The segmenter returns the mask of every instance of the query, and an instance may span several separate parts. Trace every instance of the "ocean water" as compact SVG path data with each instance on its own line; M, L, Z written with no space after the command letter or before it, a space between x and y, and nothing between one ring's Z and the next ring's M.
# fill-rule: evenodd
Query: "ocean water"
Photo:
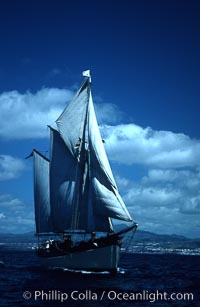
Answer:
M59 269L45 269L40 266L39 259L32 250L28 251L8 250L0 249L0 260L5 263L0 265L0 306L4 307L9 306L188 306L200 306L200 256L178 255L134 254L127 253L121 254L120 269L116 274L101 273L75 272Z

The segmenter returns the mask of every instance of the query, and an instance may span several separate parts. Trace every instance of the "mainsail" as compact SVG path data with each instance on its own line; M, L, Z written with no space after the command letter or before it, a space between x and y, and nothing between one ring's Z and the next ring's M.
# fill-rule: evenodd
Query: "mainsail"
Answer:
M50 127L51 139L50 170L49 175L46 169L49 169L49 163L44 159L34 153L37 158L38 167L35 169L41 175L34 175L37 177L35 189L36 211L36 216L42 218L40 222L36 217L37 232L45 231L64 232L76 230L109 232L112 228L111 218L127 221L133 221L118 191L111 169L102 140L97 122L92 98L90 77L87 76L74 98L68 105L56 121L58 131ZM42 185L46 187L46 203L49 203L44 211L44 204L42 216L38 206L41 202L41 196L36 195L40 192L38 185L40 179ZM51 227L48 225L50 219L52 222ZM49 188L47 182L50 183L50 195ZM42 223L46 225L41 228ZM41 167L42 161L44 165ZM49 215L47 219L47 211Z
M76 174L78 166L74 158L69 151L59 133L51 128L51 142L50 177L50 197L51 211L53 223L56 232L62 232L69 228L71 223L72 215L73 197L74 199Z

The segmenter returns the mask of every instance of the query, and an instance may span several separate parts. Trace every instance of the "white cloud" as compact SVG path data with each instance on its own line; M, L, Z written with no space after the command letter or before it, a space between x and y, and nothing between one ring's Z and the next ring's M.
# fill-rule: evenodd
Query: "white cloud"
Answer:
M112 104L97 104L96 109L101 123L105 122L116 126L105 125L101 127L103 137L106 141L105 146L111 160L118 163L118 175L116 179L124 200L136 221L140 224L141 229L163 233L174 233L195 236L199 236L200 186L200 140L195 140L184 134L179 134L168 131L156 131L148 127L144 128L134 124L115 124L123 118L123 114ZM16 91L0 94L0 111L2 119L0 123L0 137L7 139L17 139L40 138L49 136L45 126L54 122L73 95L72 91L56 89L43 89L34 94L29 93L21 94ZM9 195L0 195L0 216L1 220L0 231L27 231L34 227L33 210L31 206L27 207L22 201ZM6 180L18 177L24 168L24 163L19 159L3 154L0 158L0 180ZM145 171L141 177L137 176L134 182L132 173L145 166ZM120 165L123 165L123 171L128 169L129 175L123 177L120 173Z
M21 233L30 231L34 230L34 222L33 207L28 204L26 204L21 200L12 196L13 195L7 194L1 194L0 197L0 217L1 221L0 226L0 233L10 232L15 233Z
M141 164L149 166L155 166L161 168L174 168L200 165L200 140L194 140L183 134L178 134L168 131L155 131L150 128L143 128L134 124L125 124L127 125L108 126L103 130L106 135L106 147L111 159L114 161L126 164Z
M139 223L140 229L147 230L152 232L184 235L194 237L199 237L200 226L199 222L200 218L200 179L199 168L191 168L190 170L176 169L149 169L144 177L140 178L137 183L129 181L126 190L123 189L123 198L128 208L135 220ZM130 166L130 171L134 172L134 166ZM122 178L119 182L123 182Z
M24 94L22 94L17 91L5 92L0 95L0 112L1 116L0 127L0 137L7 139L18 139L37 138L46 137L46 126L53 123L57 118L62 111L67 101L71 99L73 95L72 91L66 89L48 88L44 88L34 94L27 92Z
M0 181L3 181L18 178L20 175L23 170L24 172L25 166L25 162L20 159L13 157L9 155L0 155Z
M183 214L179 209L175 207L170 208L164 207L156 207L152 205L151 208L147 208L145 205L142 207L136 205L132 212L136 219L139 224L139 229L149 231L156 232L154 233L173 234L184 235L188 237L199 237L199 232L200 228L199 221L199 215L195 214Z
M0 219L6 218L4 217L6 216L2 213L0 213Z
M155 185L162 184L167 185L171 184L175 184L180 187L182 188L183 187L188 189L199 190L200 188L200 171L199 167L195 168L195 167L189 170L187 169L184 170L182 169L149 169L148 172L147 176L146 176L142 179L144 184L146 183L157 184Z
M0 208L2 209L13 210L13 213L17 211L22 210L24 209L24 205L22 201L17 198L13 198L10 194L1 194L0 197Z
M141 206L146 205L161 206L167 206L169 207L173 203L178 201L181 195L179 190L172 189L166 188L161 188L153 186L147 187L143 187L142 185L139 187L135 187L131 189L130 189L126 195L125 200L127 204L131 203L134 199L134 203L141 204Z
M5 92L0 95L0 112L1 116L0 129L0 137L6 139L19 139L38 138L47 137L46 128L48 124L53 124L64 108L74 95L74 91L70 89L44 88L34 93L34 94L28 91L22 94L15 90L16 91ZM109 103L102 103L95 103L95 107L99 123L104 124L102 123L116 124L125 118L124 113L118 109L116 105ZM60 71L56 69L52 71L54 75L60 73ZM101 100L98 96L97 101Z
M125 189L130 185L130 181L126 178L122 177L118 175L116 175L115 178L116 181L118 186L120 186L120 188L124 188Z
M182 205L180 209L180 211L184 214L198 214L199 216L200 212L200 195L196 195L198 196L194 196L185 200ZM200 216L199 217L200 219Z
M107 124L117 124L125 118L125 114L114 104L110 103L106 103L100 102L102 103L95 103L95 109L97 116L98 123L101 125L106 123Z

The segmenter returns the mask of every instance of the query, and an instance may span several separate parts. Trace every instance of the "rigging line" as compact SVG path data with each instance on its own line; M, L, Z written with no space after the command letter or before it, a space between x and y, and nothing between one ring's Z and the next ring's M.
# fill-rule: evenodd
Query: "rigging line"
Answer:
M137 227L135 227L131 232L130 236L129 237L127 233L128 238L124 240L125 242L123 243L127 246L124 247L124 254L121 254L121 257L119 258L123 259L125 256L126 251L127 253L129 246L130 248L130 245L134 238Z
M76 184L78 176L78 168L79 164L78 159L76 163L75 179L75 185L73 193L72 208L72 215L71 226L71 230L75 230L75 226L76 210L76 206L77 198L79 197L76 197L77 193L77 184Z
M87 116L87 126L88 144L87 158L88 164L88 193L87 206L88 210L87 215L87 228L91 231L93 231L95 229L94 216L94 212L92 204L92 197L91 184L92 180L91 175L91 162L90 158L89 135L89 119L88 112L89 110L90 96L92 96L92 86L91 82L89 82L88 91L88 97Z
M90 156L88 153L88 197L87 202L88 206L87 219L87 228L92 230L93 232L94 226L93 209L92 203L91 182L91 173L90 160Z
M41 210L39 206L38 214L39 212L38 220L38 224L36 221L36 208L34 205L35 209L35 227L37 232L37 226L38 228L39 233L41 230ZM34 148L32 152L33 156L34 172L34 186L37 186L38 185L37 181L36 170L36 156L34 154ZM36 192L34 191L34 203L35 205L36 194L35 194ZM38 155L40 153L36 151L35 151Z

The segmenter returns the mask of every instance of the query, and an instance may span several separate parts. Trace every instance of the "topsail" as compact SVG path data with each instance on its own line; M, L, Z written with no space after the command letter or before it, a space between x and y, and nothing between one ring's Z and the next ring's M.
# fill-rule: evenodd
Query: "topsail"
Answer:
M82 135L84 127L84 121L86 116L86 112L88 100L88 92L87 79L86 79L76 94L74 98L67 106L63 112L56 121L60 134L66 145L74 157L77 153L77 149L80 144L80 138Z

